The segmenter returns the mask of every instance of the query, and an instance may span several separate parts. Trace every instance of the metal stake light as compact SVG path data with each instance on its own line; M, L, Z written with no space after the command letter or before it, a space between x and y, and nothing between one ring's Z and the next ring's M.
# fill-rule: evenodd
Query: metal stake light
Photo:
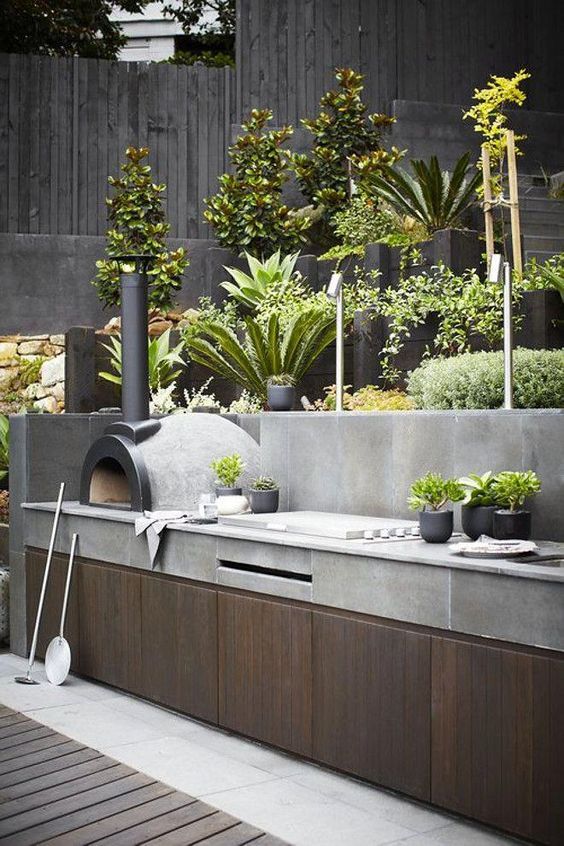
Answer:
M503 340L504 362L504 409L514 409L513 392L513 328L512 305L512 282L511 267L508 261L503 262L500 254L494 253L491 259L488 276L491 282L499 284L503 272Z

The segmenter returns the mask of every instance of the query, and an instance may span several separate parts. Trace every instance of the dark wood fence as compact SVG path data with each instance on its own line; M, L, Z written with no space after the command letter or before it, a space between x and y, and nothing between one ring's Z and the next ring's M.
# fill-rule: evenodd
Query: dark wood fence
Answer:
M107 176L118 172L127 145L148 146L155 179L167 183L166 199L173 237L207 237L208 231L202 220L202 198L216 191L218 175L226 170L226 151L235 111L234 73L230 68L180 67L164 64L137 63L11 55L0 55L0 232L102 235L107 227L105 199L108 192Z
M296 123L301 117L314 115L320 97L334 83L334 67L351 66L366 74L366 101L372 110L384 110L393 99L438 103L468 104L475 87L483 87L491 73L506 75L526 66L533 75L527 86L527 108L555 112L564 111L564 55L559 40L564 24L564 4L558 0L402 0L239 0L238 11L237 89L239 110L244 115L252 107L272 107L277 122Z

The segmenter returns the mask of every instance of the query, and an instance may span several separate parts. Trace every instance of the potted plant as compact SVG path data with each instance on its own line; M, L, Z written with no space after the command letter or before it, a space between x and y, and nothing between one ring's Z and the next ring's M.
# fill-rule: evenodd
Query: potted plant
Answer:
M472 474L462 477L458 481L466 491L461 510L462 529L471 540L477 540L482 534L493 538L493 515L497 507L496 503L495 486L497 477L492 471L488 471L482 475Z
M294 377L286 373L281 373L270 376L267 381L267 395L268 405L271 411L290 411L293 407L295 400L295 381Z
M215 491L217 497L226 496L242 496L242 488L235 485L245 469L245 463L239 454L235 453L221 457L212 461L210 466L216 475L216 484Z
M278 484L272 477L266 476L259 476L252 481L249 491L250 506L253 513L273 513L277 511L279 506L279 488Z
M430 543L445 543L451 537L453 530L453 511L445 509L449 502L456 502L464 499L464 491L457 479L444 479L441 474L429 473L412 483L408 500L409 507L413 510L419 510L419 520L421 536L424 540Z
M504 471L498 474L495 484L495 500L498 507L494 513L493 522L494 537L501 540L510 539L517 539L528 540L531 535L531 512L522 508L527 498L536 495L541 489L540 480L534 471Z

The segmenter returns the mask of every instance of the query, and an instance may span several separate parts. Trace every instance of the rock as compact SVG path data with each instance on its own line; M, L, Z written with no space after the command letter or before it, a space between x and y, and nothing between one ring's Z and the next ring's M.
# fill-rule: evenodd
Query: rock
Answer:
M152 321L154 322L149 323L148 329L148 333L150 337L160 336L166 331L173 328L173 322L165 320Z
M50 343L54 345L64 347L65 345L65 334L54 334L49 337Z
M59 402L64 402L65 390L63 382L58 382L53 386L47 389L48 393L52 396Z
M23 392L23 397L27 399L40 399L46 397L49 393L47 389L43 387L40 383L33 383L27 386Z
M19 368L15 367L0 367L0 390L4 391L8 390L19 377Z
M2 342L0 345L0 366L5 367L17 363L18 345L14 342Z
M57 413L58 409L58 404L56 399L52 396L46 396L45 398L39 399L34 402L34 407L39 410L50 413Z
M38 340L31 341L27 340L20 343L18 347L18 353L21 355L42 355L47 354L45 351L46 343L43 341L36 341Z
M121 330L121 321L120 317L112 317L109 321L104 327L103 332L108 333L119 333Z
M48 387L54 385L58 382L64 381L65 377L65 355L61 354L55 358L45 361L41 368L41 383L44 387Z

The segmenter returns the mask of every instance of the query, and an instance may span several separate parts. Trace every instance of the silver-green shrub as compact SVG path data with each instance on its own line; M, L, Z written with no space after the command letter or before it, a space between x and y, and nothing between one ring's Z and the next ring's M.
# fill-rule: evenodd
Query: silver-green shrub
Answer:
M428 360L410 374L407 391L420 409L477 409L498 408L503 405L504 382L503 371L503 354L499 352L478 352L464 354L450 358L440 358ZM564 350L535 350L519 348L514 351L514 402L516 408L564 408Z

